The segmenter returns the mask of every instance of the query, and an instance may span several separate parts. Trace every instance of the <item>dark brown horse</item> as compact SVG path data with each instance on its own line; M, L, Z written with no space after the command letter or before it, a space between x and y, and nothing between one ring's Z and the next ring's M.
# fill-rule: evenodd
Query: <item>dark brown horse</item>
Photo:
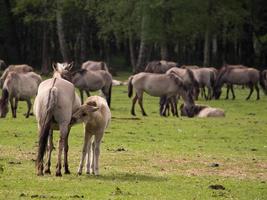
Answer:
M165 73L170 69L174 67L178 67L178 63L173 62L169 61L162 60L158 61L152 61L148 63L144 71L144 72L155 73L161 74Z

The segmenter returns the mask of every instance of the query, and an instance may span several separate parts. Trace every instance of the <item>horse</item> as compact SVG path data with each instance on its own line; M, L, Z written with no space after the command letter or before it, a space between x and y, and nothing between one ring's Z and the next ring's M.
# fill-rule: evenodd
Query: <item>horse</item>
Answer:
M7 68L6 67L6 65L3 59L2 61L0 58L0 70Z
M6 116L8 112L8 101L10 102L12 113L13 118L16 118L17 107L18 105L18 101L25 101L27 102L28 110L26 114L25 113L26 118L28 118L30 114L31 106L32 108L31 97L32 97L36 95L38 87L42 80L41 76L33 72L24 73L20 73L15 71L10 71L5 78L5 80L3 84L2 93L2 97L0 101L0 117L6 117Z
M167 73L165 72L169 70L169 69L174 67L178 67L178 63L173 62L169 61L161 60L159 61L153 61L149 62L145 68L144 72L152 73L156 73L160 74Z
M25 64L20 64L22 65L9 65L8 68L5 69L0 79L0 87L2 88L4 82L9 72L14 71L21 73L23 73L32 72L33 70L34 69L30 66Z
M105 99L99 96L89 96L85 102L72 116L72 123L78 123L84 121L84 141L81 159L78 170L78 175L81 175L85 157L87 154L86 161L86 173L89 174L91 173L95 175L99 175L99 166L100 146L102 138L103 138L105 129L107 128L110 122L111 118L111 113L108 105ZM93 156L91 159L91 151ZM91 170L92 167L92 172Z
M180 67L180 68L185 69L199 69L200 67L196 65L183 65L181 66Z
M159 97L166 96L167 100L171 101L172 105L174 105L173 99L177 94L181 95L185 102L187 102L189 105L193 103L193 98L186 89L183 83L182 78L173 73L165 74L156 74L143 72L129 77L128 86L128 98L132 97L133 92L133 88L135 89L136 93L135 97L133 98L132 103L131 114L135 116L135 106L137 99L143 116L148 116L144 110L143 105L143 94L145 91L148 95ZM176 115L178 115L177 109L174 107ZM163 108L163 112L165 112L165 108Z
M45 173L51 173L50 169L51 161L51 155L53 148L53 130L60 130L59 148L57 162L56 176L62 176L61 171L61 159L63 149L64 151L64 161L65 175L70 173L68 166L68 138L71 126L70 127L71 118L72 114L81 106L80 98L75 92L75 88L73 84L67 80L63 79L62 74L62 68L58 64L54 66L54 72L53 77L44 81L40 84L38 89L38 93L35 99L34 106L34 113L38 122L39 140L38 153L36 162L37 170L37 175L41 176ZM45 171L43 165L43 159L46 148L47 148L48 157L45 169ZM64 69L71 69L72 64L63 64L65 65ZM65 78L70 77L70 71L68 75L67 70L63 72Z
M220 77L223 72L224 74L224 70L227 68L228 69L245 69L248 67L241 65L232 65L226 64L224 65L223 65L217 73L216 79L217 81L217 78L219 75ZM233 87L233 84L227 84L227 88L226 95L225 99L228 99L229 97L229 91L231 91L232 95L232 99L235 99Z
M199 87L198 83L195 78L193 72L189 69L183 69L175 67L174 67L170 69L165 73L167 74L174 73L182 78L183 83L187 91L194 97L198 94ZM161 98L160 105L160 113L161 115L166 116L166 113L162 113L164 106L167 106L167 110L169 106L168 107L169 102L165 100L167 99L165 98ZM175 102L177 103L177 97ZM174 110L172 107L172 111Z
M185 104L181 104L180 108L181 114L181 116L196 117L204 118L205 117L225 117L225 111L219 108L213 108L208 106L202 105L194 105L193 108L193 112L190 114L184 105Z
M91 60L84 62L81 67L81 69L92 70L103 70L109 72L108 68L106 63L101 61L89 61Z
M203 92L203 94L206 100L211 100L212 96L212 93L215 81L216 74L214 70L215 69L207 68L191 68L192 73L193 71L194 76ZM209 88L208 89L208 95L206 95L205 91L205 87ZM196 95L196 100L198 96L199 95Z
M260 84L265 94L267 94L267 70L263 70L260 75Z
M110 108L111 99L112 87L112 76L108 71L100 70L92 71L94 70L92 70L81 69L77 71L72 73L72 77L71 82L79 89L81 97L82 102L83 104L83 90L87 91L87 96L91 96L89 92L93 92L99 90L101 90L105 97Z
M260 73L257 69L251 68L233 68L223 67L225 68L221 69L217 78L214 88L213 95L214 93L214 98L217 99L220 97L221 93L221 89L223 85L223 84L232 85L236 84L237 85L246 85L250 88L250 92L246 99L247 100L249 100L255 88L257 93L257 100L260 99L259 89L258 84L260 77ZM233 95L233 99L235 99L235 95L233 90L231 89Z

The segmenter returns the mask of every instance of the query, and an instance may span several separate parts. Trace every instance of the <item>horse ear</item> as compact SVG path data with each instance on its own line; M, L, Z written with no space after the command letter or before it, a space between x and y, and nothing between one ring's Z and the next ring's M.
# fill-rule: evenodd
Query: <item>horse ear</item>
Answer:
M56 71L57 71L57 64L53 62L52 65L53 70Z
M99 108L98 109L97 105L95 101L90 101L86 103L88 106L88 111L90 112L94 112L98 110Z
M67 68L69 71L73 68L74 64L73 60L72 62L68 64Z

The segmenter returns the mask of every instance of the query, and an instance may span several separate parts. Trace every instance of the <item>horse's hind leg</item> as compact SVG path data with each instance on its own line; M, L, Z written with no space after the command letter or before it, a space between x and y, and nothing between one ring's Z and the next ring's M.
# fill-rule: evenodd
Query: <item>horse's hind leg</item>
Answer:
M28 99L26 100L27 104L28 110L25 117L28 118L30 114L30 109L31 111L32 104L30 99Z
M94 139L92 135L90 135L88 139L87 151L86 164L86 174L90 174L91 172L91 164L93 165L91 157L92 155L92 146L94 146L93 139Z
M68 144L67 139L68 141L68 135L69 129L67 124L62 124L59 126L60 132L59 147L58 154L57 167L56 172L56 176L62 176L61 172L62 164L61 160L62 154L63 148L64 150L64 161L65 173L69 172L68 167L67 158L68 148Z
M70 131L68 127L67 130L67 136L65 137L64 148L64 162L65 174L70 174L70 173L68 165L68 152L69 148L68 141L69 131Z
M250 92L247 98L245 99L248 100L249 100L254 90L254 88L253 84L248 84L249 89L250 87Z
M131 113L134 117L136 115L135 112L135 105L138 98L137 94L136 94L132 101L132 104Z
M141 109L142 113L143 116L147 116L147 115L143 107L143 93L140 93L138 97L138 102Z
M100 147L102 136L104 134L96 134L93 148L93 172L95 175L99 175L99 163L100 151Z
M50 168L51 164L51 155L54 147L53 142L53 131L51 128L49 135L47 147L47 162L45 168L45 173L47 174L51 174Z

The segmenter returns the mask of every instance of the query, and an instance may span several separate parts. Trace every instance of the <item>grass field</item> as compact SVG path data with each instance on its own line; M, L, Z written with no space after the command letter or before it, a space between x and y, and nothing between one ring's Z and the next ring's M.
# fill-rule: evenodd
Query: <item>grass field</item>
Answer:
M120 199L235 199L267 199L267 97L261 93L261 100L255 101L256 94L252 94L252 99L248 101L244 100L248 93L248 89L236 89L236 100L229 100L205 101L201 99L197 103L223 108L226 112L226 117L218 119L177 118L171 116L167 118L160 117L158 113L158 98L144 96L144 107L149 117L142 117L138 104L136 108L137 117L132 117L130 113L131 101L127 96L127 87L123 86L113 87L112 102L112 120L101 145L100 168L100 176L85 175L77 176L76 171L78 167L83 141L83 125L78 125L73 127L70 134L69 143L70 147L69 154L69 163L72 174L55 177L55 170L57 149L53 152L52 169L52 174L41 177L36 176L35 165L38 138L36 119L32 116L28 119L24 118L23 114L26 110L26 103L20 101L17 119L12 119L10 111L7 118L0 120L0 199ZM115 79L126 79L127 75L125 73ZM54 141L58 141L58 135L56 131ZM213 164L220 164L215 168Z

